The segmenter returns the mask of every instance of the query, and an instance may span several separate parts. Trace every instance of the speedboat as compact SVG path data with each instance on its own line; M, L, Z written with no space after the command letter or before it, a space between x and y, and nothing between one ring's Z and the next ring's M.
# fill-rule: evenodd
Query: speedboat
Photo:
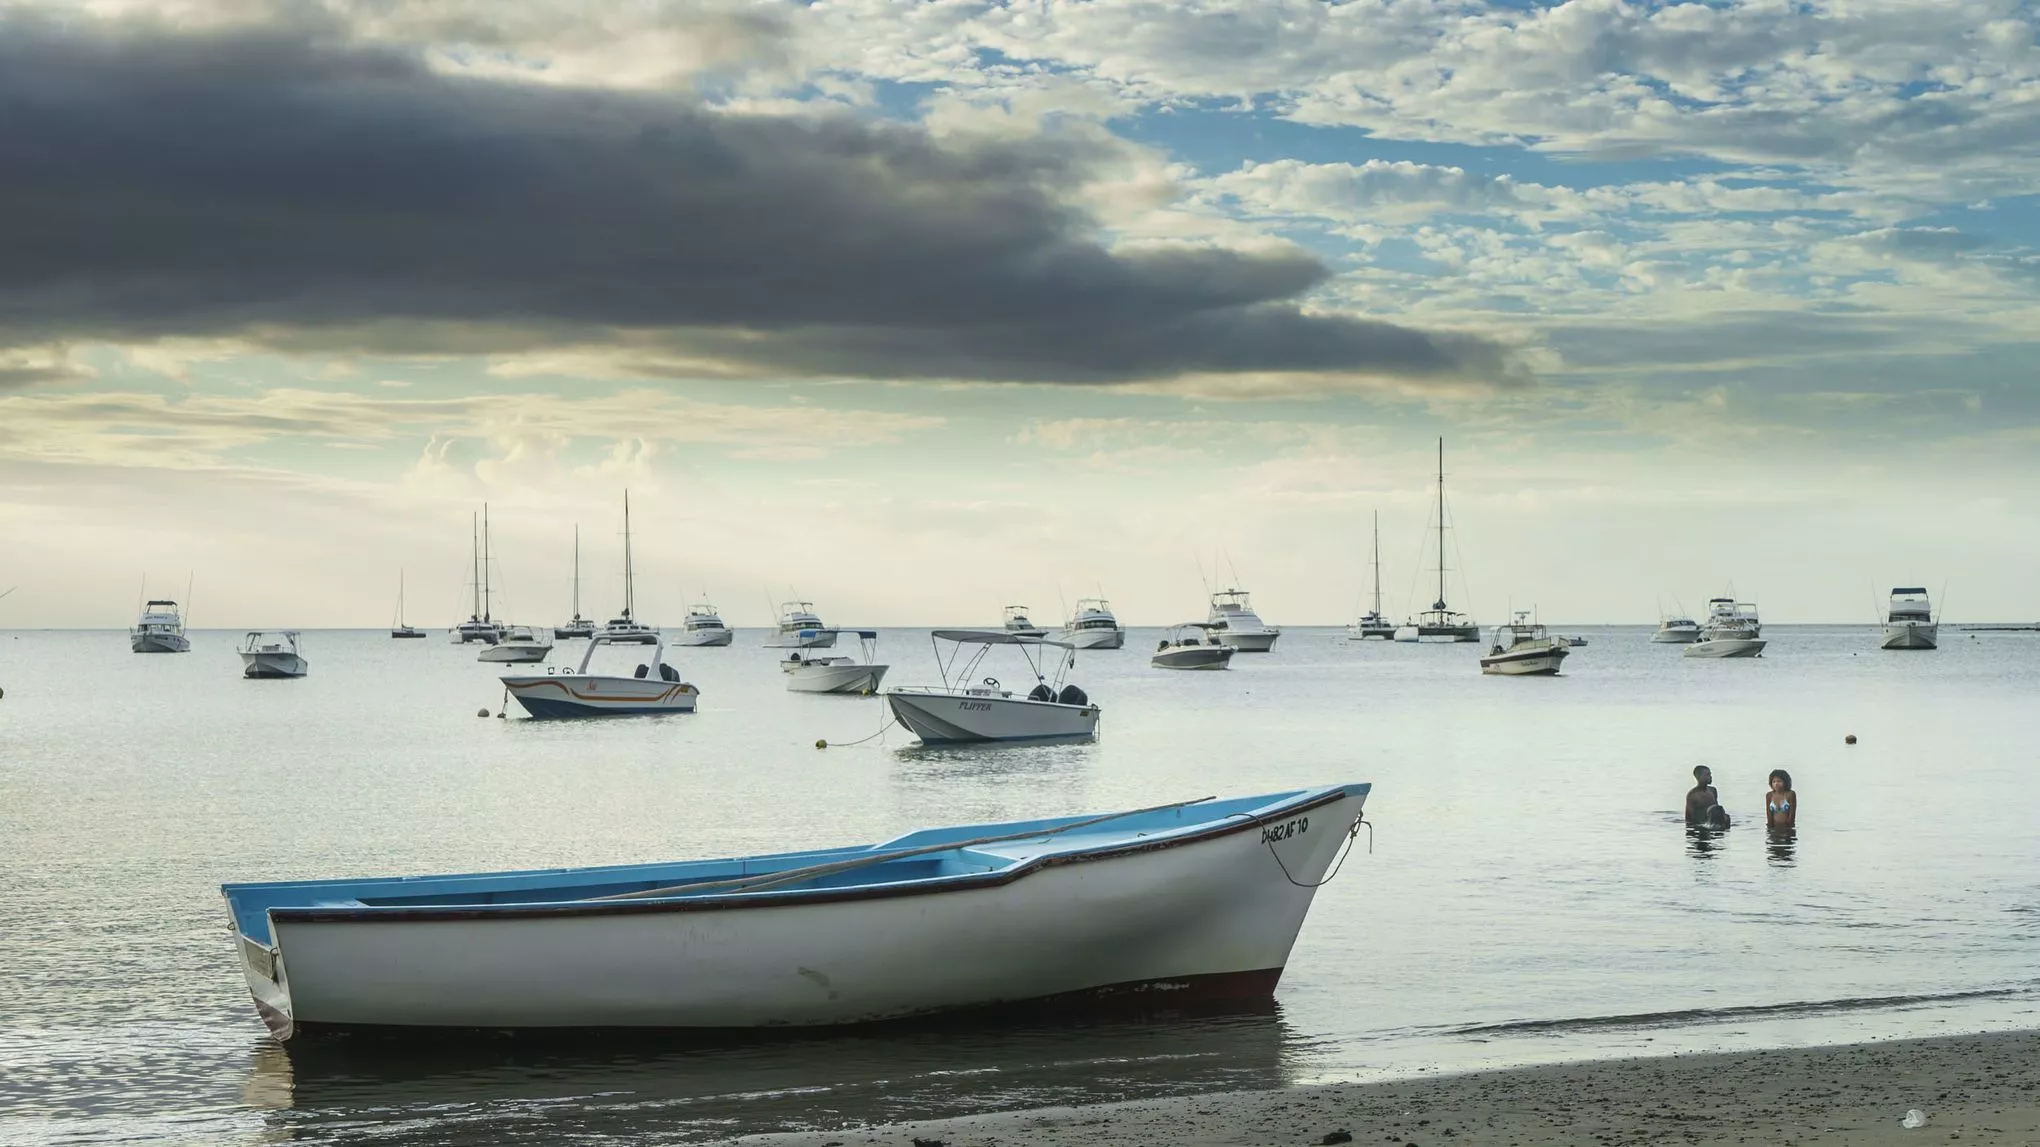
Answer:
M577 669L548 670L546 674L511 675L500 678L508 693L534 718L557 718L684 713L694 712L699 690L680 679L678 672L664 662L665 643L654 634L654 649L649 662L639 664L632 676L593 674L588 669L597 649L605 645L626 644L599 632L591 640Z
M1075 613L1063 628L1063 639L1076 649L1118 649L1123 648L1125 633L1104 598L1088 598L1078 600Z
M1236 650L1215 638L1205 639L1211 623L1189 622L1173 627L1159 645L1151 660L1151 666L1164 669L1193 670L1222 670L1227 668Z
M1653 643L1681 644L1691 644L1701 639L1702 627L1693 618L1669 616L1661 620L1660 625L1651 638Z
M1686 657L1709 658L1728 658L1753 657L1760 655L1767 643L1761 637L1761 625L1755 603L1737 602L1732 598L1710 598L1708 619L1698 642L1687 645L1683 652Z
M131 650L136 653L181 653L189 651L190 643L185 633L180 608L176 602L168 600L152 600L147 602L135 626L130 630Z
M357 1031L423 1036L449 1031L813 1028L1028 1004L1063 1014L1271 999L1318 886L1336 875L1358 831L1370 785L1353 783L1218 800L1207 798L1108 813L922 829L881 843L723 859L473 874L223 884L237 955L257 1011L275 1038L288 1041Z
M1004 608L1002 616L1002 624L1006 632L1021 636L1036 637L1046 636L1048 630L1034 624L1029 617L1031 611L1024 605L1009 605Z
M254 631L247 634L238 652L244 664L244 677L251 679L277 679L302 677L308 673L308 663L301 655L298 631Z
M554 648L553 642L529 626L511 625L505 627L498 642L482 650L477 657L477 661L493 663L529 663L545 661Z
M765 643L767 648L833 648L837 631L824 625L814 610L811 601L790 601L782 604L776 632Z
M1892 650L1936 649L1938 636L1938 624L1933 615L1927 591L1924 587L1894 587L1891 592L1888 612L1882 634L1881 649Z
M867 695L877 692L889 665L874 663L877 632L872 630L846 630L861 641L862 659L848 656L814 655L795 650L780 662L788 691L798 692Z
M1266 626L1254 611L1247 591L1233 588L1219 591L1211 595L1207 625L1215 639L1239 652L1270 652L1281 633L1279 629Z
M1075 652L1068 643L1053 639L1021 636L1000 630L936 630L931 633L941 684L893 687L885 693L895 717L926 744L1058 739L1086 739L1094 736L1101 711L1077 685L1064 683ZM1024 695L1002 688L997 678L979 675L980 666L993 647L1016 647L1037 683ZM1058 666L1045 666L1049 647L1063 651ZM1048 667L1054 670L1053 683L1046 674Z
M729 646L733 640L733 631L726 625L713 605L705 601L690 605L680 631L670 643L676 646L699 647L714 647Z
M1567 639L1551 637L1543 625L1528 621L1529 611L1518 611L1513 622L1497 628L1490 651L1479 659L1481 673L1496 675L1556 675L1571 650Z

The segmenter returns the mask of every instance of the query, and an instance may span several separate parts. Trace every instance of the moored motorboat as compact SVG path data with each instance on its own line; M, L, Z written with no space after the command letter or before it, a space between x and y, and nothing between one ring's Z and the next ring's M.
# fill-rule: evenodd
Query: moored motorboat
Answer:
M1248 591L1230 587L1212 594L1206 625L1213 638L1239 652L1271 652L1282 630L1266 625L1253 609Z
M1005 631L1019 636L1036 637L1045 637L1048 631L1032 622L1029 608L1023 605L1009 605L1004 608L1002 615L1002 624Z
M1662 618L1660 625L1651 638L1653 643L1681 644L1691 644L1701 639L1702 627L1693 619L1681 616L1669 616Z
M222 885L241 965L259 1014L279 1040L351 1031L428 1035L436 1030L755 1029L839 1025L1034 1002L1084 1010L1269 998L1280 978L1315 891L1351 848L1371 786L1357 783L1221 800L1187 801L1124 812L924 829L875 845L704 861L458 875Z
M1513 622L1497 628L1490 651L1479 659L1481 673L1493 675L1556 675L1571 650L1567 639L1551 637L1543 625L1528 620L1529 611L1518 611Z
M244 665L244 677L251 679L280 679L304 677L308 672L308 663L301 654L299 633L295 631L254 631L247 633L238 651Z
M1125 633L1104 598L1085 598L1078 601L1073 615L1063 626L1063 639L1076 649L1118 649L1123 648Z
M1710 598L1708 619L1700 640L1685 647L1682 656L1700 658L1731 658L1754 657L1761 654L1767 643L1761 636L1761 625L1756 604L1746 602L1737 602L1732 598Z
M1016 635L1000 630L936 630L930 635L942 684L929 686L895 686L885 693L894 716L925 743L938 744L1026 740L1072 740L1094 737L1101 711L1080 688L1065 681L1074 654L1068 642ZM979 668L992 647L1016 647L1037 683L1024 696L1003 688L995 677L978 677ZM1063 654L1050 682L1045 664L1047 648L1060 649ZM951 645L945 656L943 643Z
M1882 631L1881 648L1887 650L1931 650L1938 646L1938 623L1933 614L1927 591L1924 587L1894 587L1891 592L1888 610Z
M780 662L788 691L798 692L866 695L877 692L889 665L875 663L875 647L878 635L875 630L844 630L859 639L863 657L804 654L796 649Z
M825 625L814 611L813 603L805 601L789 601L782 604L776 630L767 639L765 646L769 648L832 648L836 639L836 630Z
M180 608L175 601L159 599L147 602L135 626L130 630L131 650L135 653L181 653L189 651L190 645L185 629Z
M554 648L553 642L532 627L520 625L507 625L496 643L481 650L477 657L478 661L492 663L532 663L545 661Z
M698 647L725 647L732 644L734 633L726 624L713 604L703 601L690 605L679 631L669 642L675 646Z
M650 662L639 664L630 676L589 673L589 667L596 651L604 645L633 644L598 633L591 640L577 669L550 670L545 674L510 675L501 678L508 696L515 699L532 718L564 718L692 713L696 707L698 689L681 679L677 671L664 661L665 644L655 636Z
M1207 638L1211 623L1189 622L1173 627L1159 645L1150 662L1153 668L1183 670L1222 670L1228 668L1235 649L1214 638Z

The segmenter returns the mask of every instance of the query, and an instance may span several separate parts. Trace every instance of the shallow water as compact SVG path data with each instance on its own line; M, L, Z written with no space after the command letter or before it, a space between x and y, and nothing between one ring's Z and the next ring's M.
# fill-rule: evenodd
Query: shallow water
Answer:
M0 1140L294 1142L694 1141L744 1132L1559 1059L2040 1026L2040 634L1949 632L1936 653L1880 653L1868 628L1771 627L1759 661L1690 661L1636 629L1593 627L1559 679L1482 678L1471 646L1357 645L1333 630L1292 630L1272 656L1241 655L1230 673L1167 673L1146 667L1155 633L1136 631L1123 652L1081 654L1076 675L1106 714L1096 744L923 751L899 730L855 746L884 723L877 700L788 694L757 631L725 650L681 651L682 671L704 691L698 715L589 723L477 719L502 697L472 648L358 632L307 633L304 681L242 682L230 633L198 632L188 656L134 656L112 631L0 634L0 866L8 891L0 942ZM1272 1009L1210 1019L1049 1027L976 1023L720 1046L472 1047L387 1054L285 1052L267 1038L246 997L216 886L234 880L594 864L860 842L931 824L1041 816L1343 780L1372 780L1373 840L1318 897ZM1692 765L1709 764L1737 828L1696 837L1678 819ZM1805 807L1794 839L1772 840L1760 826L1765 773L1789 768ZM887 631L880 645L894 684L933 678L926 632Z

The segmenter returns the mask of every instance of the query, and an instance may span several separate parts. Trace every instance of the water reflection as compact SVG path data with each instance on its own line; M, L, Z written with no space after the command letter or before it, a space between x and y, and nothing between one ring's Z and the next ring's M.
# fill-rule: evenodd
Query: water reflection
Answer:
M1088 1103L1216 1090L1282 1087L1309 1068L1310 1051L1270 1003L1254 1011L1080 1024L943 1024L869 1032L658 1046L657 1041L591 1037L574 1043L512 1039L447 1044L335 1041L256 1046L242 1098L260 1108L275 1135L295 1142L472 1143L606 1139L674 1143L772 1131L819 1129L1023 1107Z
M1767 827L1767 856L1772 865L1782 867L1790 867L1795 864L1796 828L1790 827Z
M1701 825L1690 825L1686 830L1688 855L1698 859L1711 859L1715 852L1725 847L1728 830L1713 828Z

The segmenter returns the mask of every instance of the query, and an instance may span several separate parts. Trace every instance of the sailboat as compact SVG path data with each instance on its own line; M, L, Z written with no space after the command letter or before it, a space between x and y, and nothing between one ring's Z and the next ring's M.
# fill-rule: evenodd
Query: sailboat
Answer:
M485 504L479 520L479 533L474 515L471 515L471 549L474 565L472 587L475 596L470 618L458 625L454 631L457 642L464 644L478 641L493 645L500 639L502 627L490 616L489 597L487 508Z
M1443 440L1441 436L1438 440L1437 527L1438 537L1438 595L1430 609L1422 612L1404 629L1413 629L1417 640L1426 639L1459 643L1472 643L1480 640L1480 627L1463 613L1449 608L1446 601L1445 518Z
M633 554L630 528L628 493L626 489L624 496L624 563L625 586L623 607L619 615L611 619L603 626L602 633L611 644L659 644L660 637L658 628L643 624L634 617L634 583Z
M399 597L395 619L390 633L391 639L421 639L427 636L424 630L411 626L404 620L404 572L400 570Z
M580 574L578 525L575 526L574 537L573 617L570 622L554 628L554 638L562 640L592 638L597 630L596 622L580 615Z
M1381 585L1380 576L1378 511L1374 511L1373 544L1371 562L1374 577L1372 601L1372 608L1348 628L1347 637L1352 640L1363 640L1369 638L1393 639L1397 627L1381 614Z

